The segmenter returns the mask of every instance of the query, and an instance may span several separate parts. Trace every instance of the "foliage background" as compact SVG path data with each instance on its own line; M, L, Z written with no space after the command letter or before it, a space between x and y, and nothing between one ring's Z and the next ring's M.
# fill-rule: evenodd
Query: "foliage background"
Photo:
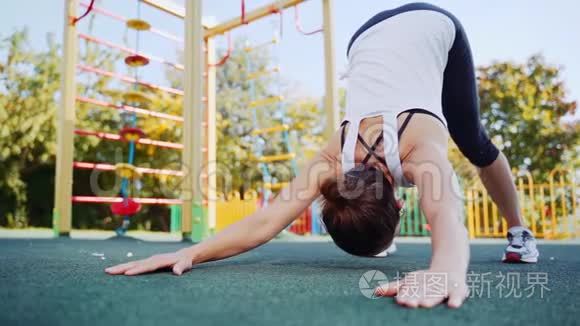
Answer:
M0 38L0 226L17 227L50 227L54 181L55 143L55 114L59 101L61 49L51 36L47 36L46 45L41 51L31 47L25 29ZM556 167L566 166L578 169L580 153L580 124L576 121L563 122L562 117L573 114L578 104L568 100L560 68L545 61L541 55L533 55L525 63L497 62L478 69L480 87L481 119L496 144L504 151L515 170L530 170L537 181L545 180L549 171ZM255 143L250 135L253 126L251 112L246 106L249 101L249 85L245 78L249 62L254 68L271 66L276 63L268 52L260 51L246 53L243 49L244 40L238 40L231 58L218 70L218 165L221 173L225 172L232 177L229 183L218 177L219 190L225 192L236 190L241 192L256 187L261 177L256 165L251 163L250 154ZM294 130L291 135L292 147L298 153L299 165L312 155L323 142L324 118L321 98L304 97L294 92L291 81L265 78L256 83L256 98L281 92L286 96L287 120ZM90 137L75 137L75 160L80 161L112 163L125 160L126 150L117 143ZM80 103L77 107L77 128L117 133L121 124L120 112ZM79 74L78 93L91 98L120 103L122 91L129 87L109 78ZM74 205L74 228L112 229L118 224L105 205ZM156 168L179 169L180 152L146 146L138 146L135 165ZM151 139L180 142L182 133L180 123L139 117L139 125ZM76 170L74 174L74 195L115 195L114 174L102 173L98 179L101 190L96 193L90 188L90 170ZM177 197L179 185L175 178L143 177L142 187L133 190L141 197ZM122 55L81 41L81 61L114 72ZM168 209L163 207L149 206L136 216L132 227L151 230L168 230ZM150 109L177 115L181 114L181 98L148 90L154 99ZM468 185L476 182L475 171L452 145L450 158L464 183ZM156 82L178 88L182 86L180 73L168 70L164 81ZM280 139L269 135L263 142L268 154L282 151ZM273 174L282 181L292 175L288 166L278 165ZM279 117L268 112L258 117L263 125L278 123ZM340 90L341 105L344 110L344 90Z

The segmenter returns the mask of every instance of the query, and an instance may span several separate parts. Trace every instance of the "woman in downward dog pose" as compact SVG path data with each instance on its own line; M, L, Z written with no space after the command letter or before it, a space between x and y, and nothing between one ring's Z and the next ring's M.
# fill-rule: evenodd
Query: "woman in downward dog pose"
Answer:
M458 19L443 9L424 3L414 3L376 14L353 35L348 48L347 95L346 116L340 128L322 150L276 198L273 203L229 227L210 239L181 250L107 268L106 272L112 274L135 275L170 267L177 276L190 269L193 265L234 256L266 243L286 227L321 194L324 198L322 215L323 223L337 246L350 254L371 257L382 253L392 244L398 223L401 205L395 196L396 187L418 186L421 208L431 228L432 238L432 255L428 269L407 274L402 280L381 286L376 292L380 295L395 296L399 304L411 307L431 307L448 299L448 306L459 307L468 295L466 276L469 260L468 239L462 216L462 204L455 175L447 156L448 136L452 138L462 152L478 169L481 180L508 223L508 245L501 259L506 262L536 262L539 255L532 232L524 226L508 161L502 153L493 145L480 122L476 81L471 52L465 32ZM430 275L445 275L443 285L428 281ZM408 291L411 284L419 288Z

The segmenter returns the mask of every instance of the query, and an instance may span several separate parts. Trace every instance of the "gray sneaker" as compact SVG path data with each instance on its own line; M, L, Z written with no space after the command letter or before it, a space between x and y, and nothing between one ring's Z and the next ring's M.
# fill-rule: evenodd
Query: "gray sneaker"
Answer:
M537 248L537 243L535 238L529 229L522 227L511 227L507 233L507 238L509 243L503 255L502 261L505 263L537 263L539 255Z

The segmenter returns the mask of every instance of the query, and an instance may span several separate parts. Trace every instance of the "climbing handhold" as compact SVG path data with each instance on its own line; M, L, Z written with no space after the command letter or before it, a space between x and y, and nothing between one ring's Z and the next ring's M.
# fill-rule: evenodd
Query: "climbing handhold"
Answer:
M129 28L140 31L146 31L150 29L152 27L151 26L147 21L140 19L129 19L128 21L127 19L126 26Z
M122 178L133 180L141 177L141 174L134 165L126 163L117 163L115 167L115 170L117 174L118 175Z
M134 55L127 56L124 61L128 66L133 67L142 67L148 65L150 61L149 60L148 58L138 54L134 54Z
M127 103L136 103L142 105L146 105L150 103L151 99L145 94L141 92L137 91L129 91L123 94L123 100Z
M135 214L140 211L141 207L141 205L130 198L124 198L123 201L114 203L110 206L112 213L116 215L127 216L131 216Z
M135 127L124 127L124 128L120 130L119 134L123 140L128 141L136 142L140 140L139 139L144 137L145 133L139 128Z

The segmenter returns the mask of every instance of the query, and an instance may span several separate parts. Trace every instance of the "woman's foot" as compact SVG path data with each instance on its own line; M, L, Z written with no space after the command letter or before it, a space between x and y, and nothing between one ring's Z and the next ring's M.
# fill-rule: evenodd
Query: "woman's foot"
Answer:
M539 255L537 248L537 242L531 231L527 228L521 226L517 226L509 229L507 233L507 238L509 243L504 253L502 260L505 263L537 263Z

